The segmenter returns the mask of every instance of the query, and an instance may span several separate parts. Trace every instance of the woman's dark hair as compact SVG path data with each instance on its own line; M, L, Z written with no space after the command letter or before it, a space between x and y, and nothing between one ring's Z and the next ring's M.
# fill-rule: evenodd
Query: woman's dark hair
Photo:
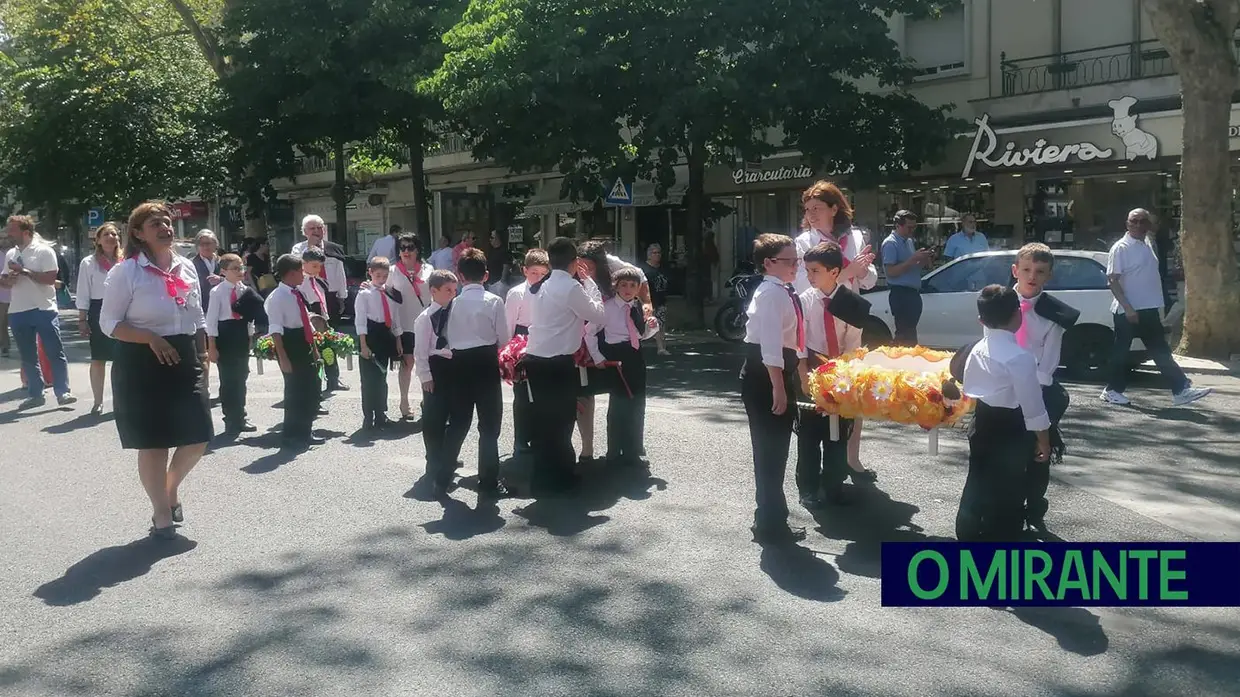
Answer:
M274 273L276 277L282 281L289 273L302 269L302 258L292 254L284 254L277 259L274 266Z
M575 262L578 256L577 251L577 246L571 238L565 237L557 237L548 245L547 250L551 269L567 271L571 265Z
M609 298L614 295L606 249L603 242L598 241L587 241L580 245L578 252L579 258L591 261L594 266L593 279L603 298Z
M422 247L417 235L412 233L403 233L397 237L397 253L399 254L401 247L413 246L415 249L415 253L418 259L422 259Z
M836 215L833 224L835 228L847 228L852 225L853 211L847 199L839 188L834 184L824 179L816 182L802 193L802 205L807 204L812 198L837 208ZM822 231L827 232L834 234L834 231Z

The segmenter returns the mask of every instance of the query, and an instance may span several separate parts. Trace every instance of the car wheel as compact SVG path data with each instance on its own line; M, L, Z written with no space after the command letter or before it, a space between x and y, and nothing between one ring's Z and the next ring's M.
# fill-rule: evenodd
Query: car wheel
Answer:
M865 323L863 327L862 344L867 347L872 348L890 344L892 339L892 335L890 331L882 321L875 317L871 316Z
M1099 381L1105 379L1113 344L1113 333L1111 329L1097 325L1086 325L1071 328L1065 335L1063 345L1062 362L1066 369L1067 375L1073 379L1085 381Z

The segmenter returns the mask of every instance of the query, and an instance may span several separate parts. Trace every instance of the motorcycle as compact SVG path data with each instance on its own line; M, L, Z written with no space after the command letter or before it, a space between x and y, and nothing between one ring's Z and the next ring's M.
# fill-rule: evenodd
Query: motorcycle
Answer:
M762 281L762 275L749 272L741 272L731 277L724 285L730 290L730 297L717 311L714 322L717 334L726 341L739 342L743 340L746 332L747 308L753 293Z

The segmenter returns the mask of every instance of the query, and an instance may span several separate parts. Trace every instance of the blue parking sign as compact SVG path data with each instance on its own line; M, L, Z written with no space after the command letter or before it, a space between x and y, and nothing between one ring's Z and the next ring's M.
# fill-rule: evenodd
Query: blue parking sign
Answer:
M92 208L88 210L86 223L88 228L96 228L103 224L104 220L105 212L104 208Z

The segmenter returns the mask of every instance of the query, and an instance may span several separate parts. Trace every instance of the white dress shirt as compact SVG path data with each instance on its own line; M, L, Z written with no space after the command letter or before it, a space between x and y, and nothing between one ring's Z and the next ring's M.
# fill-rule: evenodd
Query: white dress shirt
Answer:
M400 305L386 296L380 288L372 287L359 290L355 302L354 312L356 333L360 336L368 334L368 323L372 321L385 324L384 307L384 299L386 299L391 320L390 330L398 338L403 331L403 325L401 315L399 311Z
M987 328L982 339L974 346L967 359L964 374L963 389L965 394L992 407L1021 409L1027 431L1047 431L1051 425L1043 399L1034 355L1020 347L1013 332Z
M796 237L795 246L798 262L797 275L793 285L797 292L802 293L811 288L804 262L804 255L822 242L835 241L841 245L842 254L845 259L850 261L856 257L865 246L864 234L858 229L852 228L848 234L836 240L815 229L811 229ZM872 288L876 285L878 277L876 268L872 262L868 267L865 274L859 277L850 278L846 283L851 290L858 291Z
M324 275L328 285L328 292L333 293L340 299L344 300L348 298L347 275L343 262L338 258L326 255L324 251L326 258L323 263ZM300 257L311 246L308 240L303 240L292 247L291 254ZM316 245L321 250L325 250L322 245ZM307 298L314 297L307 294Z
M800 294L805 321L805 333L806 351L798 351L798 358L808 358L810 349L831 359L837 356L830 356L826 332L826 320L824 312L826 303L839 290L840 284L828 295L824 295L819 289L812 288ZM862 341L862 330L847 324L838 317L832 317L839 350L841 354L860 348Z
M137 329L148 330L160 336L193 335L200 329L205 330L205 321L197 275L192 262L174 254L169 274L182 280L189 287L176 293L185 300L181 305L169 294L165 279L144 253L115 265L106 277L99 327L109 336L114 336L115 329L122 322Z
M1113 245L1109 252L1106 272L1108 276L1115 275L1119 276L1119 285L1130 305L1136 310L1160 309L1164 306L1161 277L1159 273L1157 257L1151 245L1145 240L1137 239L1126 233L1122 238ZM1111 313L1116 314L1125 312L1116 299L1111 302Z
M433 301L415 320L413 327L415 338L414 346L415 370L419 384L432 381L432 374L428 359L432 356L452 358L452 352L450 348L440 349L435 348L437 338L433 330L432 318L443 308Z
M268 320L269 333L278 334L284 334L286 329L299 332L304 332L300 306L294 293L299 292L292 287L281 282L268 296L264 304ZM307 301L307 314L309 302Z
M473 283L464 285L457 297L452 301L450 314L445 331L450 349L456 351L492 345L502 348L512 336L507 330L507 324L503 301L497 296L485 290L481 284Z
M83 259L79 267L76 289L76 296L75 301L77 309L81 311L88 311L92 300L102 300L107 273L96 261L96 257L92 254Z
M507 292L505 303L505 308L508 327L510 334L515 334L515 326L522 325L528 329L531 319L531 315L528 300L528 282L524 281Z
M305 274L302 284L298 288L309 306L316 303L322 303L321 310L323 314L327 314L326 297L327 293L317 279Z
M1034 307L1041 294L1028 299L1020 297L1023 321L1027 326L1026 333L1028 344L1025 348L1034 356L1037 364L1038 378L1041 385L1049 386L1053 383L1054 375L1060 364L1062 345L1065 332L1063 327L1037 314Z
M600 337L603 343L612 344L630 343L630 338L628 327L630 319L630 308L637 307L640 313L642 307L640 299L634 299L631 303L627 303L617 295L604 302L604 318L601 323L587 323L587 333L594 334ZM641 324L634 326L640 340L646 340L658 333L658 324L652 327L643 319Z
M413 331L414 321L431 303L431 290L429 284L429 278L434 269L429 263L423 262L415 277L421 279L419 296L410 280L399 269L396 263L392 264L388 279L388 286L401 294L401 302L397 305L401 319L401 325L406 332ZM413 273L413 269L408 269Z
M240 320L240 317L235 315L232 306L232 292L235 287L239 297L245 290L245 285L236 285L225 279L215 286L211 291L211 296L206 313L206 331L208 336L218 337L218 325L220 321L229 321Z
M526 351L531 356L549 358L574 354L582 345L585 322L602 322L604 315L603 303L589 294L583 285L565 271L557 269L552 271L543 282L537 294L530 294L527 301L530 309L529 339Z
M784 348L797 350L797 318L794 304L785 285L778 279L769 275L764 277L762 282L755 291L747 310L747 318L745 343L760 345L764 365L782 370L785 366Z
M15 282L11 290L9 313L14 314L31 310L57 311L56 292L54 284L44 285L24 275L17 274ZM39 273L58 270L59 265L55 249L37 233L32 238L30 244L23 248L15 246L6 252L4 266L0 271L0 275L15 275L9 269L9 263L16 261L29 271Z
M394 264L398 260L397 247L397 238L389 234L379 238L373 244L367 259L368 262L376 257L385 257Z

